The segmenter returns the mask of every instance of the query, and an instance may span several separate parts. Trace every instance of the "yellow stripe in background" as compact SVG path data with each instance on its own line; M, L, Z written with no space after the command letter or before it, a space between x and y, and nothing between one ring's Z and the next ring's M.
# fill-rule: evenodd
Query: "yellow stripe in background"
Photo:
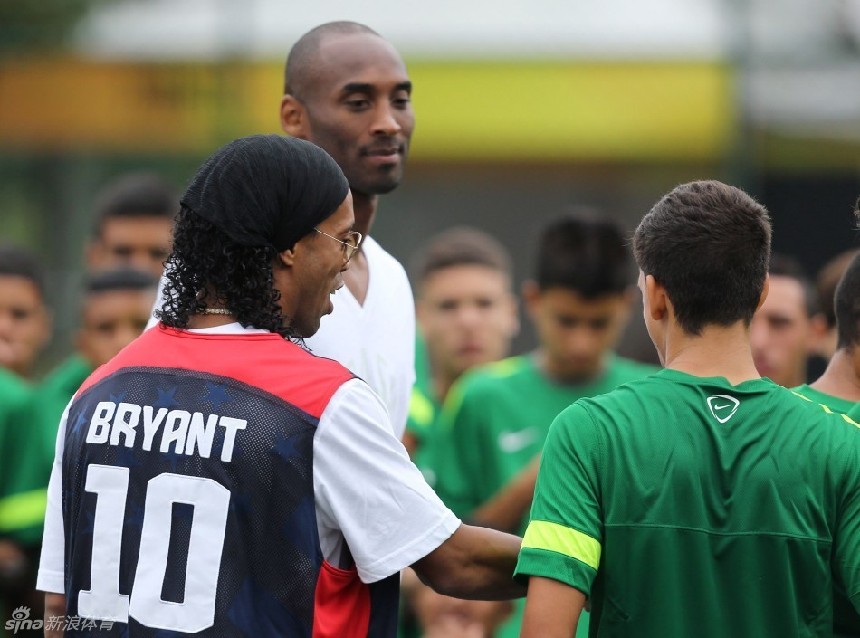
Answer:
M410 156L426 160L520 161L621 160L720 160L730 147L737 120L730 67L718 61L463 60L459 61L406 60L415 87L413 102L418 122ZM106 62L67 57L3 60L0 65L0 147L52 150L72 148L138 153L148 151L209 153L213 148L243 134L280 132L279 109L283 80L283 61L259 61L163 63ZM63 96L62 118L56 116L56 95Z
M599 564L601 549L600 542L586 534L559 524L547 521L533 520L529 524L522 543L522 548L530 548L546 550L556 552L580 561L596 570Z
M43 523L47 502L47 489L39 489L13 495L0 500L0 530L5 532L27 528Z

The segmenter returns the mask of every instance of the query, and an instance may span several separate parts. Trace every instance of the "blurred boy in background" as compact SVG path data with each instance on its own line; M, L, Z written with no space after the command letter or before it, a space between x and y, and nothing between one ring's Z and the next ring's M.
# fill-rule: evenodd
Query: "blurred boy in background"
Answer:
M633 281L625 238L620 226L583 211L550 223L540 235L536 280L524 284L523 297L540 342L536 352L502 361L465 375L446 397L442 426L438 430L437 457L446 461L444 469L437 465L436 488L439 495L456 514L487 524L487 517L480 511L510 484L526 487L518 491L526 496L511 510L501 512L513 531L523 532L534 483L533 463L540 452L551 423L558 413L581 397L605 393L626 382L651 374L656 369L615 356L613 349L628 320ZM519 603L513 618L496 633L500 636L518 636L522 607ZM525 482L518 476L526 469Z
M407 450L430 484L434 484L437 471L445 471L445 460L434 455L434 443L443 401L454 382L466 371L476 366L499 360L508 354L511 340L519 328L516 303L512 290L512 276L510 258L505 248L489 235L471 228L457 227L442 233L431 239L419 255L413 267L417 317L425 348L428 372L424 382L414 386L404 440ZM465 601L439 595L419 582L410 570L404 578L404 595L425 637L464 638L468 636L482 636L501 621L511 605L474 601ZM417 634L417 629L404 629L405 635ZM409 613L404 615L404 626L409 624Z
M26 250L11 246L2 246L0 250L0 619L11 618L12 611L21 605L34 609L34 617L39 619L42 607L41 596L35 596L34 588L46 499L47 476L42 476L46 468L50 469L52 444L40 445L32 442L39 439L39 432L32 419L33 391L29 381L39 354L50 338L51 324L45 298L43 267L36 255Z
M170 185L157 175L149 173L128 173L109 183L98 195L96 206L96 221L93 234L86 250L87 266L89 271L123 268L132 268L146 272L157 278L162 274L164 262L170 252L172 230L174 218L179 206L178 196Z

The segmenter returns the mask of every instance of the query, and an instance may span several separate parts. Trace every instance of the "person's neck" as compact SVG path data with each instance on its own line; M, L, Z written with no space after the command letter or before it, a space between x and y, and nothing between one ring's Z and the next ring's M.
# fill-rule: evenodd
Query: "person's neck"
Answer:
M553 360L544 349L540 348L533 354L535 363L542 374L553 382L558 384L576 386L589 384L600 378L606 369L608 360L614 354L610 351L606 352L601 358L598 366L594 369L586 372L572 373L561 364Z
M369 267L364 251L360 248L357 254L353 256L350 267L344 274L344 281L347 288L360 305L364 305L367 295L369 284ZM353 206L355 218L354 228L364 236L368 238L376 213L378 200L378 196L353 192Z
M704 327L699 335L692 335L684 331L677 324L667 329L662 351L664 355L664 367L700 377L725 377L733 386L748 380L761 378L754 363L749 340L749 329L741 321L727 327L712 325Z
M187 329L205 329L218 327L237 322L236 316L230 315L208 315L196 314L189 317Z
M354 229L365 237L369 235L375 218L378 205L378 195L367 195L353 191L353 206L355 218L355 222Z
M836 351L828 364L827 368L820 378L810 385L814 389L825 394L850 401L860 402L860 357L858 352L852 353L842 347Z

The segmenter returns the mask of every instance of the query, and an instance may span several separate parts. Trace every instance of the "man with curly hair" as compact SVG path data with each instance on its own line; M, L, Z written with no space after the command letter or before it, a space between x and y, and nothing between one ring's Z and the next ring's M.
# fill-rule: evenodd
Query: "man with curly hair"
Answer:
M461 524L430 489L393 434L383 402L364 382L335 361L314 356L300 342L316 332L360 242L347 181L332 158L310 142L276 136L254 136L229 143L204 163L181 200L159 327L149 330L85 382L67 410L60 427L51 483L39 587L48 593L48 613L113 623L112 635L153 636L162 631L220 636L383 637L395 635L400 570L411 565L426 582L446 593L466 597L506 598L524 593L511 579L519 538Z

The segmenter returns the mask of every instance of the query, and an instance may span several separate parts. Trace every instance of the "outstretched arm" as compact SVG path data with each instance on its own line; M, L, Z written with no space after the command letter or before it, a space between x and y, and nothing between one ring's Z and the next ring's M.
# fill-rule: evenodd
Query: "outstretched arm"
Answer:
M525 596L526 588L512 580L521 542L519 537L491 529L476 527L464 524L457 529L452 536L432 552L412 565L420 579L439 593L465 599L500 600Z

